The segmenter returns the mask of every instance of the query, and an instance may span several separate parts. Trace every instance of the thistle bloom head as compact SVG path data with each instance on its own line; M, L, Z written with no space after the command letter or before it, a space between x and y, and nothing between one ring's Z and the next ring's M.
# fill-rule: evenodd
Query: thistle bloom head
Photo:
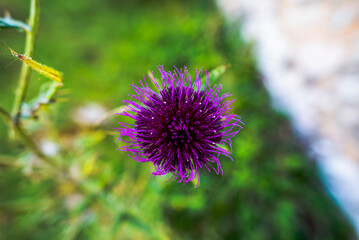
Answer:
M230 155L232 151L231 140L239 131L243 124L239 116L230 113L234 100L224 100L231 95L227 93L220 95L221 85L209 86L209 75L205 73L205 82L203 80L201 71L197 72L196 77L193 81L187 69L183 71L176 68L174 72L166 72L163 67L159 67L161 75L161 81L157 82L153 76L149 76L151 82L148 83L144 76L144 81L140 81L139 86L131 84L136 95L129 95L134 99L124 101L126 111L118 114L134 119L134 124L120 122L121 127L115 129L120 132L119 140L125 142L127 146L119 147L119 151L128 151L131 158L140 162L152 162L156 169L153 175L163 175L171 172L176 181L186 183L195 179L199 174L200 169L214 170L217 174L223 172L219 158L221 154L233 160ZM156 90L150 88L149 83L153 83Z

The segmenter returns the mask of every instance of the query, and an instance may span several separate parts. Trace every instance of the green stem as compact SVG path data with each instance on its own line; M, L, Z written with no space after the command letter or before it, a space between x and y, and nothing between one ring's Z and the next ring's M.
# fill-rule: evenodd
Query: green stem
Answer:
M30 78L31 68L26 64L22 62L22 66L19 81L18 87L16 91L15 102L12 114L12 118L9 113L0 107L0 113L9 123L13 127L24 143L39 159L51 166L57 167L57 164L45 155L26 132L21 123L21 106L25 99L28 86ZM25 51L24 55L26 55L29 59L33 56L35 45L37 32L38 28L40 8L40 0L31 0L30 9L30 14L28 24L32 30L26 32Z
M11 123L11 116L6 110L1 107L0 108L0 114L6 121L10 121Z
M0 107L0 114L5 120L8 124L13 126L16 132L21 138L27 147L41 160L47 164L52 166L53 167L58 168L58 165L51 159L46 156L26 132L23 127L22 128L21 122L16 123L12 121L11 115L4 109Z
M27 57L31 58L33 55L38 27L39 20L40 6L40 0L31 0L30 13L28 24L32 30L27 32L26 33L25 51L24 53ZM19 84L16 93L15 102L12 114L15 124L19 124L17 123L20 122L21 114L21 106L25 99L29 81L30 77L31 68L26 64L22 62L21 74L20 72Z

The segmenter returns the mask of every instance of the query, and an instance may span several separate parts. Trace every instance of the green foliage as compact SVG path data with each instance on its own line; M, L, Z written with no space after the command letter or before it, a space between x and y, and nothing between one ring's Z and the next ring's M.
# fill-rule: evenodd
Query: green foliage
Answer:
M83 1L62 0L58 1L42 1L38 43L35 58L49 66L57 66L65 73L64 88L69 90L66 96L69 102L53 104L39 113L39 123L31 118L24 122L38 144L49 139L60 147L54 159L69 171L65 174L42 165L22 145L8 140L5 125L0 120L0 154L7 155L5 159L0 156L0 239L226 239L267 240L282 239L353 239L354 233L346 220L320 184L315 165L308 160L301 146L293 135L287 119L271 109L268 96L262 85L251 52L251 46L240 38L237 27L226 25L212 2L203 0L189 1L149 1L145 0L123 1L110 0L102 1L91 0ZM169 69L186 65L194 75L196 67L211 70L224 64L232 64L219 78L225 92L231 92L236 99L234 112L241 116L246 125L233 142L234 163L225 157L221 159L224 175L220 176L204 171L200 178L200 186L195 189L193 184L184 185L166 181L170 176L152 178L153 165L133 161L125 153L116 151L118 135L113 135L112 127L116 127L118 117L114 116L97 125L85 126L74 123L72 114L78 107L90 102L98 102L107 109L118 108L131 92L130 83L136 83L149 69L156 74L156 65L163 65ZM18 72L18 65L13 64L8 68L0 68L0 102L9 110L12 97L14 72ZM43 82L38 79L44 76L34 73L32 79L27 99L34 99L32 103L50 102L56 95L51 86L39 91ZM21 35L0 31L1 39L16 49L22 49ZM10 0L5 7L20 16L26 16L27 8L21 0ZM12 60L0 58L0 66L4 66Z

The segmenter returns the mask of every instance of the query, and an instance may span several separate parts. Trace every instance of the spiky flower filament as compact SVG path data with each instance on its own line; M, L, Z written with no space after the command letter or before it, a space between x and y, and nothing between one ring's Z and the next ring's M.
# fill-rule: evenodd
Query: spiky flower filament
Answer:
M210 172L212 168L216 173L223 172L219 158L221 154L233 159L229 154L232 153L231 140L242 128L243 123L238 115L230 114L234 100L223 100L231 95L227 93L219 95L222 85L215 85L212 89L208 83L208 73L204 84L201 71L197 72L196 77L193 83L186 68L180 71L176 68L175 73L167 72L160 66L161 78L161 87L152 76L148 76L156 87L158 91L151 90L145 78L139 85L131 84L136 95L129 95L137 101L125 100L127 111L119 114L135 119L135 123L131 125L120 121L121 127L117 129L121 134L118 140L125 141L128 145L118 148L122 151L129 151L129 157L141 162L152 162L156 169L153 175L161 175L171 172L177 181L186 183L195 179L199 174L200 169L205 168ZM225 144L229 146L230 150L224 149ZM239 129L234 130L235 126ZM128 140L123 139L127 136Z

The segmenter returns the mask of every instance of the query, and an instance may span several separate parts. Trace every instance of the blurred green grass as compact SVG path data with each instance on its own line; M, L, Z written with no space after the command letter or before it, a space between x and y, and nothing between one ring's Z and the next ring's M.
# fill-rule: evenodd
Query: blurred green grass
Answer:
M93 163L93 169L81 180L90 193L79 194L70 183L59 185L56 179L50 176L44 179L26 176L23 170L0 165L0 239L244 239L248 240L283 239L352 239L354 235L352 228L325 191L318 178L315 165L306 157L302 146L293 135L287 118L271 109L269 98L263 87L251 51L251 45L241 39L237 27L226 24L213 2L204 0L168 1L137 0L133 1L96 0L77 1L64 0L60 1L42 1L39 36L34 59L60 70L65 74L64 87L71 92L65 96L69 101L50 109L46 118L63 135L58 135L46 126L35 137L40 140L46 133L56 143L76 139L60 152L66 157L66 163L82 172ZM221 77L225 91L231 91L236 99L234 111L241 116L246 125L233 142L235 163L225 158L221 160L225 176L218 176L208 173L201 177L200 187L196 189L190 184L166 183L167 176L152 178L149 164L134 162L123 153L117 152L113 136L103 134L116 126L116 117L102 129L82 129L71 120L71 113L78 107L90 102L98 102L108 110L117 107L131 94L130 83L137 83L148 70L155 71L157 65L164 65L167 70L185 65L194 73L196 68L210 69L228 63L233 66ZM0 31L0 67L0 104L10 110L19 71L20 62L8 65L12 60L7 45L21 53L23 47L24 34L13 31ZM24 158L25 152L22 145L8 140L5 124L0 120L0 154ZM1 9L9 9L15 18L27 19L28 3L20 0L0 1ZM37 74L33 74L28 98L36 95L41 84L47 80Z

